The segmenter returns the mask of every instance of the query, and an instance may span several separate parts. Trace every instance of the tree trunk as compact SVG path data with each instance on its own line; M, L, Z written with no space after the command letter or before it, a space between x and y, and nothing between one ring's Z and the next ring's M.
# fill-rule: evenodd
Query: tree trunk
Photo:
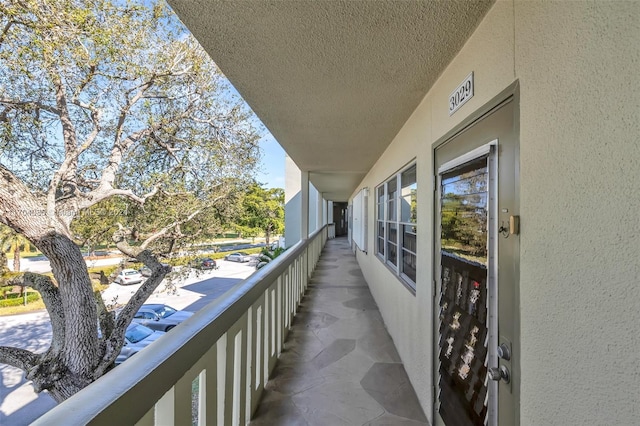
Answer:
M40 374L45 376L31 379L43 383L43 389L47 389L58 403L67 398L93 381L93 373L101 358L97 325L97 311L88 271L80 250L72 240L65 236L54 232L49 232L33 242L49 260L53 274L58 284L62 307L64 314L62 332L55 333L58 328L54 327L53 340L60 345L51 345L59 348L59 353L51 353L50 368L41 369Z
M14 272L19 272L20 270L20 248L19 241L16 241L13 259L13 268Z
M265 230L265 243L268 248L270 241L271 227L269 226L267 226Z
M0 275L4 275L5 273L8 269L8 260L6 254L3 252L5 251L0 251Z

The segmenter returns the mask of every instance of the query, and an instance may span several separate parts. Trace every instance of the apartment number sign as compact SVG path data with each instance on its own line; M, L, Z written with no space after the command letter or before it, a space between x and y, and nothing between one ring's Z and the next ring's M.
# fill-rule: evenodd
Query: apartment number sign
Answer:
M469 100L473 97L474 93L474 75L472 71L463 81L452 93L449 98L449 116L453 115L457 110Z

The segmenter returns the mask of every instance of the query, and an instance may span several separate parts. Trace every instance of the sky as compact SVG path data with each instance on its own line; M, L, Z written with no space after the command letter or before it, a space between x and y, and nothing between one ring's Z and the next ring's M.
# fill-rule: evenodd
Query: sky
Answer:
M263 151L263 155L261 163L261 172L258 173L257 180L267 188L280 188L284 189L285 181L284 177L285 173L285 152L280 146L273 136L265 129L265 135L260 142L261 147Z
M285 152L263 124L255 127L262 128L264 135L259 143L262 149L262 158L256 178L259 183L263 184L263 187L270 188L285 188ZM232 94L244 100L232 83L227 80L229 88ZM176 20L169 25L177 25L182 31L189 32L189 31L176 16ZM151 0L152 5L157 0ZM260 121L258 116L257 121Z

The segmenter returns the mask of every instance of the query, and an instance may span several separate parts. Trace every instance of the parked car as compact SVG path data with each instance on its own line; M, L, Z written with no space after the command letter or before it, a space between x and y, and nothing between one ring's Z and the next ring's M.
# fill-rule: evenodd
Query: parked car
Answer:
M149 277L152 273L151 269L149 267L145 266L144 266L138 270L143 277ZM162 263L162 266L169 267L171 270L172 266L166 263Z
M247 253L245 252L236 252L225 256L225 260L244 263L244 262L248 262L251 260L251 256Z
M118 365L137 353L141 350L160 337L165 334L163 331L155 331L140 324L132 323L127 328L125 335L125 341L121 350L116 359L115 364Z
M144 279L143 275L139 272L133 269L123 269L115 278L114 282L122 285L126 285L141 283Z
M167 305L161 304L144 304L134 316L133 321L136 323L141 324L151 329L166 332L170 330L194 314L191 312L183 311L179 311Z
M215 260L210 258L199 258L192 261L191 264L192 267L203 270L212 270L218 269L218 266Z

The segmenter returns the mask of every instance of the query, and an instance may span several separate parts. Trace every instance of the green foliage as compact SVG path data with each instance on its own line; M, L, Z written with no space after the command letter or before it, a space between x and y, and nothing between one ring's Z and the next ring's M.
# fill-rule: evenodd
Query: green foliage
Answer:
M127 223L128 212L130 201L120 197L113 197L107 199L80 212L75 218L71 225L71 228L77 243L81 246L88 246L88 250L91 252L99 245L109 243L118 223L124 224Z
M261 255L267 256L268 258L273 259L274 259L286 251L286 249L281 247L278 247L274 250L270 250L266 247L261 250Z
M24 302L24 297L19 294L15 293L6 294L4 299L0 299L0 308L15 306L21 306ZM29 292L27 295L27 303L38 301L41 297L39 293L35 292Z
M256 269L260 269L286 251L286 248L278 247L272 251L266 248L263 248L259 257L259 262L256 266Z
M6 257L5 252L13 251L13 267L15 271L20 271L21 250L26 249L31 250L31 244L24 236L16 232L7 226L0 223L0 249L2 252L2 256L0 256L0 262L3 262L0 266L0 276L7 270L6 265Z
M242 199L242 213L239 219L236 227L243 236L248 237L256 236L261 233L264 233L268 244L271 235L282 233L284 229L284 191L279 188L267 189L263 188L258 184L254 182L246 191Z

